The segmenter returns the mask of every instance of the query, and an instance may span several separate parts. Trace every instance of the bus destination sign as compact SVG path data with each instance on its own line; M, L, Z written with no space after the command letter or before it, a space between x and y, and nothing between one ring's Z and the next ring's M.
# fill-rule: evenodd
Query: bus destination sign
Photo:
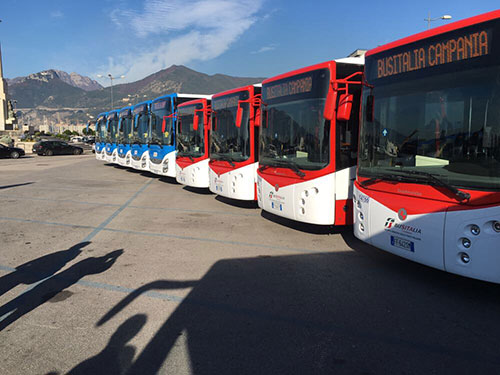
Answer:
M266 99L273 99L286 96L300 94L304 93L308 93L312 91L313 82L312 75L300 78L289 80L265 87Z
M166 100L162 100L153 103L153 110L158 110L166 108L167 104L167 102Z
M419 48L409 49L400 53L391 55L376 60L377 78L381 78L414 71L449 63L451 63L487 55L491 53L491 30L483 30L477 32L462 35L437 42L423 45Z
M135 113L133 114L137 114L142 113L147 111L147 105L145 104L142 105L134 108L133 112Z

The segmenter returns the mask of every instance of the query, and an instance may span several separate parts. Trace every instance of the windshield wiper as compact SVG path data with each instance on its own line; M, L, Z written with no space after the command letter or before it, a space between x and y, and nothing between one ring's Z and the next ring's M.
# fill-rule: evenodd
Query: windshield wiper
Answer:
M215 155L217 159L221 160L226 161L233 167L235 167L235 165L231 157L224 155L216 154L218 155Z
M433 182L435 185L443 187L452 192L455 196L458 201L465 201L463 200L469 201L471 197L469 193L463 191L448 183L444 181L432 174L428 172L421 171L415 170L405 170L401 169L401 172L413 175L422 176L427 177L428 182Z
M269 164L262 166L267 168L267 167L272 166L281 167L290 169L296 173L299 177L304 178L305 174L299 167L296 163L290 160L286 160L276 159L274 160ZM261 172L263 169L261 166Z
M182 157L188 157L193 163L194 161L194 159L192 155L185 153L177 151L177 156Z

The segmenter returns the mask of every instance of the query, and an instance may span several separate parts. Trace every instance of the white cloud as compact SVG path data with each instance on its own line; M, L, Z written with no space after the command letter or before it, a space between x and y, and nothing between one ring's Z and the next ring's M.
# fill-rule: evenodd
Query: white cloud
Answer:
M108 65L101 68L101 74L109 72L126 75L126 81L133 81L174 64L186 64L193 61L206 61L217 57L229 49L232 44L257 21L257 13L265 0L150 0L144 3L143 11L123 10L116 10L110 14L113 22L124 30L131 29L134 34L142 38L157 34L165 36L166 41L138 56L125 55L110 59Z
M261 47L260 49L256 51L252 51L251 53L253 54L257 54L266 52L271 51L276 49L277 45L276 44L272 44L270 45Z
M56 11L52 11L50 14L50 17L53 18L62 18L64 15L61 11L57 10Z

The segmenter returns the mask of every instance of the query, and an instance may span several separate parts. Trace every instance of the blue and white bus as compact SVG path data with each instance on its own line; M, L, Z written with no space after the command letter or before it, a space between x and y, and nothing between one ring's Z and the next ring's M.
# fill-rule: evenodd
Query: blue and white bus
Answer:
M117 140L117 157L116 161L118 165L125 166L130 166L131 160L131 148L132 126L133 119L132 118L132 109L130 106L121 109L119 113L118 131Z
M107 119L106 126L107 132L105 152L105 161L112 163L116 162L117 156L117 139L118 123L119 117L118 119L119 110L113 110L108 112L106 117Z
M132 109L133 121L131 143L131 161L130 165L135 169L142 170L148 170L148 162L149 156L148 149L149 149L148 145L150 141L150 110L151 100L134 105Z
M176 161L175 157L176 153L176 137L175 132L177 116L177 105L193 99L209 98L205 95L174 93L171 94L162 96L155 99L151 102L150 119L151 135L149 145L149 171L156 174L164 176L175 177L176 173L175 165Z
M107 112L103 112L98 115L96 120L95 127L95 137L96 135L95 144L95 155L97 160L105 160L105 154L106 136L107 132L106 127L106 120Z

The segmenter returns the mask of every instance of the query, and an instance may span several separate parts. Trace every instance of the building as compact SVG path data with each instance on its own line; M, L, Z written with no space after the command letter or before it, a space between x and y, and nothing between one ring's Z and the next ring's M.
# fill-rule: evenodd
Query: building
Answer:
M0 48L0 131L10 130L14 130L14 128L17 123L13 109L12 105L8 99L8 88L7 83L3 75L3 67L2 62L1 45Z

